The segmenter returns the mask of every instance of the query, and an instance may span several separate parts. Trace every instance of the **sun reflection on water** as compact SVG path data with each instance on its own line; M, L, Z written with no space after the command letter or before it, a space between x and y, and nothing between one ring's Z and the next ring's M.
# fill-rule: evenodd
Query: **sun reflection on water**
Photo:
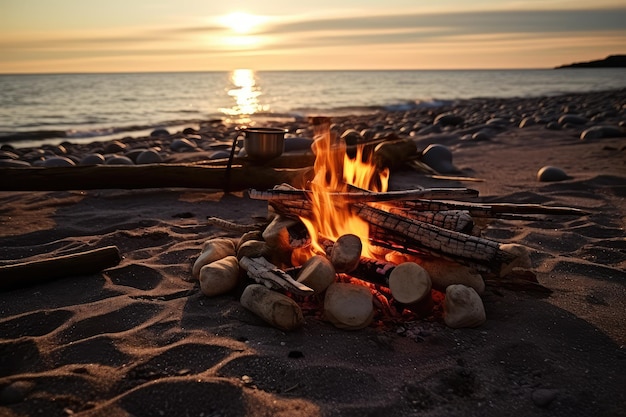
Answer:
M243 122L250 121L250 116L260 112L267 111L270 106L260 104L259 98L262 94L260 88L257 84L257 80L255 72L249 69L236 69L231 73L230 80L233 86L228 91L228 95L234 99L235 103L232 107L226 108L221 108L220 111L227 115L237 119L238 121Z

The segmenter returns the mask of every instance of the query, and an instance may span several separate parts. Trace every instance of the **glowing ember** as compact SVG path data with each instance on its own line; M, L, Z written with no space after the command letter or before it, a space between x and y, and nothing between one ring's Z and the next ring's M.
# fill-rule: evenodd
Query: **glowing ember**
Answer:
M387 191L389 173L387 169L379 171L373 161L371 155L365 156L362 147L357 148L355 160L347 156L345 142L338 140L333 140L328 119L323 119L321 124L316 126L313 148L316 155L314 170L315 175L310 185L312 193L312 210L313 214L311 219L301 219L306 226L312 239L314 252L325 253L318 242L321 237L334 240L345 234L355 234L362 240L364 256L373 257L369 246L369 225L359 217L352 214L348 204L344 199L330 196L328 192L347 192L350 185L373 191Z

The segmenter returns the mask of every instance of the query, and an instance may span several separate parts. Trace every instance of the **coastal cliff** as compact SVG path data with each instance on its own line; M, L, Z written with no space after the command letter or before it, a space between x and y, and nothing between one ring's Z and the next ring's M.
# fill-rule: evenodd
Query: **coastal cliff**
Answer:
M620 68L626 67L626 55L610 55L603 59L585 62L575 63L559 66L554 69L577 68Z

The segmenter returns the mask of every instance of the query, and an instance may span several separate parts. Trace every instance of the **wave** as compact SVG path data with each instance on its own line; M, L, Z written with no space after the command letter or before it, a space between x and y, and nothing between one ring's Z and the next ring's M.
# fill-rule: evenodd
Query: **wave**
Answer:
M246 120L254 120L259 122L303 120L310 116L321 115L332 117L373 114L381 112L409 111L424 108L431 108L443 106L453 102L449 100L407 100L384 105L339 106L330 108L312 107L304 107L296 108L286 111L268 111L233 116L222 113L211 113L202 118L168 120L117 126L98 126L88 127L84 125L93 125L93 122L72 124L74 127L66 129L27 129L11 132L0 132L0 143L5 143L35 141L83 139L108 140L114 135L127 136L148 135L151 130L176 126L196 126L208 121L221 120L231 123L237 123ZM38 127L44 127L48 124L43 122ZM25 127L37 127L37 125L30 125Z

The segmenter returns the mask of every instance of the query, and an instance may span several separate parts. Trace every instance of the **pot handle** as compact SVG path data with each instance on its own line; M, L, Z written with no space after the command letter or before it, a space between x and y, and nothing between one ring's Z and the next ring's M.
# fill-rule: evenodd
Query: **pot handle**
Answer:
M237 142L240 136L238 133L234 138L233 141L228 161L225 174L225 183L223 191L226 193L230 193L230 179L231 169L234 157Z

